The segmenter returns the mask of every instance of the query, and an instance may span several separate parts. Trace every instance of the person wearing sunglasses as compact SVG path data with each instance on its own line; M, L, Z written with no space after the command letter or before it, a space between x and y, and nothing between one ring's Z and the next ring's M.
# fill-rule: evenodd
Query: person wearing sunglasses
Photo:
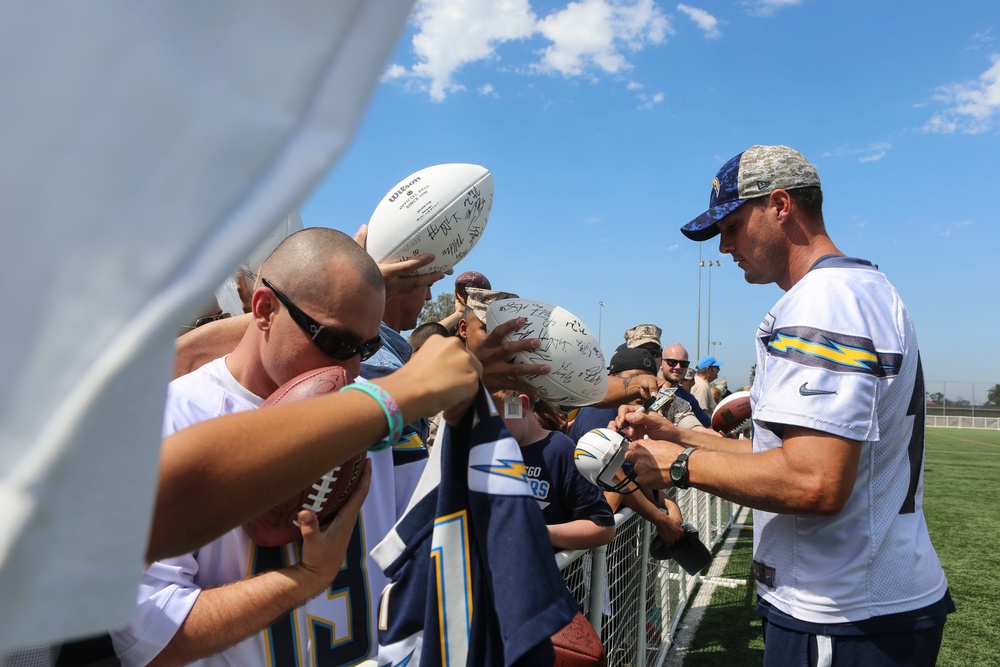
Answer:
M310 643L311 657L301 656L304 662L342 664L366 658L374 646L372 595L376 596L385 582L379 568L368 562L363 544L376 544L396 521L392 448L368 453L372 461L352 505L324 531L308 515L302 526L302 548L258 547L240 527L188 554L151 563L144 576L139 595L139 611L133 624L112 633L113 644L124 665L145 664L154 659L185 663L204 659L229 664L264 664L264 645L278 652L300 650L284 644L270 627L275 618L295 619L301 613L337 628L352 627L353 638L338 637L325 655L326 645ZM384 307L384 284L378 266L353 239L333 229L310 228L287 237L264 263L251 302L251 323L233 351L170 383L163 430L166 436L217 416L254 410L283 383L309 370L337 364L357 377L363 360L369 359L383 346L379 333ZM337 596L316 595L331 585L348 592ZM290 664L283 654L275 658L278 664ZM372 493L364 497L370 479Z
M688 352L681 344L673 344L664 348L662 356L659 376L667 382L669 386L677 387L684 375L686 370L690 365Z
M626 344L629 348L641 348L650 353L659 370L658 379L663 385L676 388L673 402L669 408L667 414L674 424L680 427L711 431L711 419L702 408L697 398L680 384L689 366L688 354L685 348L679 344L673 344L664 349L659 341L663 331L657 326L649 324L641 324L625 332Z

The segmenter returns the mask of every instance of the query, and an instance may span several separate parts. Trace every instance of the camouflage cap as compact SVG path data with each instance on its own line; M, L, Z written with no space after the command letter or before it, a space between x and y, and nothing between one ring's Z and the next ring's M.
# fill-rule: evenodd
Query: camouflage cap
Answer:
M782 145L771 146L755 145L726 162L713 180L708 210L681 228L682 233L690 239L697 241L708 240L719 234L717 222L751 199L767 195L778 189L787 190L821 185L816 168L798 151Z
M495 301L505 299L518 298L518 295L508 292L477 288L473 287L468 287L466 291L467 295L466 303L467 309L471 309L479 320L485 324L487 307Z
M662 347L660 340L662 333L661 327L651 324L640 324L626 331L624 335L627 347L632 348L638 347L647 343L655 343L657 346Z

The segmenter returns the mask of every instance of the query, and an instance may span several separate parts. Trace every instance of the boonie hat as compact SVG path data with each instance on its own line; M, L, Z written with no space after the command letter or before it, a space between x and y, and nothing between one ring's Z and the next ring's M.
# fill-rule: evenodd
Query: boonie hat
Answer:
M655 374L656 370L656 365L654 359L647 350L640 348L627 348L616 353L612 356L608 370L609 374L613 374L629 370L644 370L649 372Z
M654 343L661 348L660 339L662 332L661 328L652 324L640 324L626 331L624 335L627 347L631 348L635 348L648 343Z
M791 148L781 145L771 146L755 145L726 162L713 180L708 210L681 228L682 233L691 240L698 241L708 240L721 233L716 223L751 199L767 195L778 189L788 190L807 187L820 186L820 180L816 169L802 154Z
M515 298L519 298L518 295L508 292L469 287L466 290L467 295L466 302L466 306L473 311L478 319L485 324L486 318L486 311L490 304L497 300Z

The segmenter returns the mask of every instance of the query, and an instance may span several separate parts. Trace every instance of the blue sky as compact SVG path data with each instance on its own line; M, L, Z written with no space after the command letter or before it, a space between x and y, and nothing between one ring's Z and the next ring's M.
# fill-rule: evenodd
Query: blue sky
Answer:
M843 252L875 261L898 288L916 323L929 387L977 381L977 403L1000 378L1000 355L994 351L1000 325L996 254L1000 231L991 195L1000 179L1000 2L862 2L855 0L782 0L680 4L648 0L560 2L431 1L418 3L350 148L300 210L306 226L328 226L351 233L368 220L381 196L406 175L433 164L468 161L489 167L495 178L494 208L482 240L457 269L482 271L497 288L560 304L598 332L607 357L622 340L624 329L653 321L664 329L664 343L682 342L693 356L711 347L732 387L747 382L757 324L781 293L776 286L751 286L714 240L700 245L686 240L677 229L706 208L712 179L723 162L755 143L783 143L801 150L817 167L823 182L827 228ZM435 295L454 286L448 278L433 287ZM722 266L698 269L700 259L720 261Z

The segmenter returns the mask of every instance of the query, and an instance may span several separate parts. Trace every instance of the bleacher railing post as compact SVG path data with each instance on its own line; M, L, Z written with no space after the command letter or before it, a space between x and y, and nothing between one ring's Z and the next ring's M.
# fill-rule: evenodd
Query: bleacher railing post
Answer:
M592 559L591 580L589 596L588 618L597 635L601 637L603 622L603 610L605 606L605 597L608 589L607 584L607 567L608 545L602 545L592 549Z
M651 540L651 524L647 521L641 521L641 548L639 556L640 570L638 593L638 610L636 628L637 635L636 639L637 653L635 663L636 667L645 667L647 651L647 633L646 626L648 614L647 605L648 596L647 595L649 569L649 548Z

